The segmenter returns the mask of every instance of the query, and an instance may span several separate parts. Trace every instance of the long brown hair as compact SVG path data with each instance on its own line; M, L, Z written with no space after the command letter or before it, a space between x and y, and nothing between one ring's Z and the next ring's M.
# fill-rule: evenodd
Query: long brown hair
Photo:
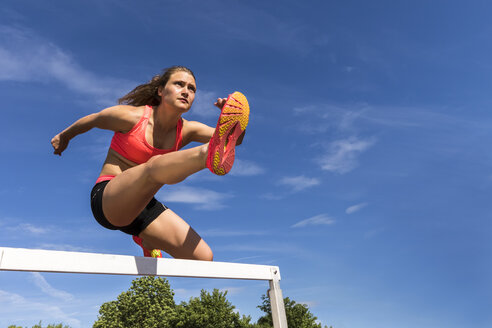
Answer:
M118 104L126 104L134 106L142 106L147 105L152 106L156 106L160 104L160 98L158 94L158 88L162 86L163 87L166 85L172 74L177 72L182 71L189 73L196 81L196 79L193 73L189 68L182 66L173 66L163 70L161 74L154 76L149 82L140 85L135 88L127 94L118 100Z

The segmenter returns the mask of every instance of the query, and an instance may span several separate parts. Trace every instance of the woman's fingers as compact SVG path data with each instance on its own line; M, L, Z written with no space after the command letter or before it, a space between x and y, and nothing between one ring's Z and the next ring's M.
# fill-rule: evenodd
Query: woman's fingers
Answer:
M63 139L62 139L60 135L56 135L51 141L51 143L54 149L54 154L62 156L61 155L61 154L68 144L68 142Z
M224 105L227 99L228 98L218 98L214 105L221 109L222 109L222 108Z
M59 137L58 135L54 137L53 137L51 141L51 145L52 145L55 151L55 155L59 144Z

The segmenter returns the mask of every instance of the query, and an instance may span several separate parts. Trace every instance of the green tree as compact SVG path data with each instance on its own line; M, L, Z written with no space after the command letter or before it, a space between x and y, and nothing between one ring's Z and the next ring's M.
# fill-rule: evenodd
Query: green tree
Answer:
M249 323L250 317L242 317L234 311L235 307L226 299L226 292L223 293L216 289L211 293L202 290L199 298L191 298L189 302L183 302L177 306L173 300L174 295L167 280L163 278L143 277L134 280L129 290L120 294L116 300L105 303L100 307L98 319L94 324L92 328L165 328L169 327L190 328L249 328L253 326Z
M317 318L311 313L306 305L302 304L298 304L294 301L286 297L284 301L288 327L291 328L322 328L321 324L316 323ZM273 327L272 315L271 310L270 302L269 298L262 294L262 304L258 306L265 314L265 315L259 318L257 324L257 328L268 328Z
M132 285L129 290L120 294L116 301L112 301L105 303L100 307L98 319L94 324L92 328L162 328L173 327L172 323L176 318L176 306L174 300L174 295L167 280L162 278L150 277L142 277L132 281Z
M45 328L70 328L69 326L61 324L50 324ZM33 328L42 328L42 325L41 320L40 322L32 327ZM7 327L10 328L24 328L21 326L11 325Z
M129 290L120 294L115 301L106 302L100 307L98 319L94 324L92 328L165 328L169 327L184 328L269 328L273 326L271 314L270 300L263 294L262 303L259 307L265 313L256 324L250 324L251 316L241 316L235 311L235 307L226 299L227 293L214 289L212 293L202 290L199 297L192 298L187 302L176 305L174 301L174 294L167 280L163 278L149 277L142 277L134 280ZM321 324L316 323L316 318L309 310L306 305L298 304L286 297L284 300L288 324L289 328L322 328ZM66 327L56 326L48 328L68 328Z
M184 328L248 328L253 326L250 323L250 317L243 316L242 319L239 314L233 310L236 308L226 299L227 292L221 292L215 288L211 294L202 289L200 297L192 298L188 303L182 302L178 307L178 319L175 324L175 327Z

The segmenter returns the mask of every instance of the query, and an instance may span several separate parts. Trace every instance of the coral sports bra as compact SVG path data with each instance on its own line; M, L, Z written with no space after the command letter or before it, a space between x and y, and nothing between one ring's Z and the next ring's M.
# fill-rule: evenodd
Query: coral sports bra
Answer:
M151 106L146 106L143 116L135 126L128 133L115 132L111 142L110 148L112 149L125 158L137 164L141 164L147 162L152 156L169 153L180 149L182 140L182 130L183 122L181 118L178 122L176 132L176 138L174 146L169 149L159 149L152 146L147 142L145 134L150 115L151 115L153 110Z

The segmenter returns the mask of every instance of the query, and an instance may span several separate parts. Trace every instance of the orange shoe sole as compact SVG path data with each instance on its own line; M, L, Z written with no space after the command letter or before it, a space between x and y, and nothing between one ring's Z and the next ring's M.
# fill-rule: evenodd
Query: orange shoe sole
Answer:
M214 134L209 143L208 154L206 163L211 172L218 175L225 175L230 171L233 165L235 157L235 148L237 140L245 130L248 124L250 111L248 102L245 96L239 92L233 92L228 98L222 109Z

